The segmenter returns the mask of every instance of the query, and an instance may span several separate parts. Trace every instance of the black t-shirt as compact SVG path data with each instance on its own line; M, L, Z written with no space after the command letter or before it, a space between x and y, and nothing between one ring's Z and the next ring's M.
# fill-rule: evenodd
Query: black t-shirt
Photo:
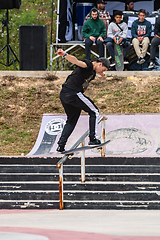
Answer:
M93 70L93 65L91 61L86 59L86 60L83 61L88 65L86 66L88 67L84 68L77 66L73 72L67 77L66 82L62 85L68 88L76 91L77 92L84 92L87 88L89 84L89 82L95 78L96 74L95 70Z

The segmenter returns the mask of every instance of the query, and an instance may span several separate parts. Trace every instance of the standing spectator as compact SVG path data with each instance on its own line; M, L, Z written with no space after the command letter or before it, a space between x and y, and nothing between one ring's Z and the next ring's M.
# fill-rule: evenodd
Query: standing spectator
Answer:
M99 14L99 19L103 20L103 21L105 20L109 23L111 21L111 17L108 11L106 10L105 9L105 4L106 4L108 3L104 0L97 0L97 7ZM88 13L85 18L85 20L88 20L90 17L90 13Z
M122 11L115 11L114 16L115 21L110 23L108 28L107 37L105 40L107 48L112 58L112 67L115 63L114 48L114 43L117 43L117 37L119 37L119 39L118 44L122 44L123 48L124 58L124 63L128 63L125 58L126 58L128 52L130 47L130 43L127 39L127 37L128 27L126 23L122 21L122 15L123 15Z
M104 22L106 30L106 34L105 38L107 37L107 33L109 22L111 21L111 17L108 11L106 10L105 9L105 5L108 3L104 0L97 0L97 7L99 14L99 19L100 19ZM85 18L85 20L88 20L90 17L90 13L88 13Z
M99 51L99 57L104 57L104 47L103 45L104 39L106 35L106 30L104 22L100 19L99 18L99 14L97 9L96 8L92 8L90 12L90 19L86 20L84 23L82 31L82 35L85 40L85 47L86 59L91 59L90 49L94 42L95 42L98 47Z
M155 64L155 58L157 46L160 45L160 15L156 20L155 28L154 33L154 37L151 42L150 53L150 63L148 67L149 68L151 69L154 68Z
M145 61L144 57L145 58L150 41L150 39L149 39L151 35L152 27L150 22L145 19L146 15L146 11L144 9L140 9L138 13L138 15L139 19L135 20L132 24L131 30L131 34L133 38L132 43L136 53L138 57L137 63L140 64L144 63ZM140 44L142 44L142 49L140 49Z
M125 3L125 11L134 11L134 1L132 0L127 0Z

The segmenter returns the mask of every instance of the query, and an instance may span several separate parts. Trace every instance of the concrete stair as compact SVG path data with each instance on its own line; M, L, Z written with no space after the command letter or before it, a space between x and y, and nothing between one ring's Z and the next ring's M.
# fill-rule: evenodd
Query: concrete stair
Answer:
M85 183L81 183L81 162L80 158L68 159L64 165L64 209L160 209L160 157L120 157L91 158L86 158L86 179ZM0 157L0 209L7 209L25 208L30 209L59 209L59 169L55 166L59 159L50 157L44 158L32 157Z

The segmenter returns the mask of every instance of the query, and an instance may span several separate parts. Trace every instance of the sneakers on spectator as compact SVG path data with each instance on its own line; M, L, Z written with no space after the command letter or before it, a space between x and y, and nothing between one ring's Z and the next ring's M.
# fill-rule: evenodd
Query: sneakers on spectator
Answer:
M124 64L129 64L129 63L124 57Z
M116 66L114 65L116 64L114 60L112 61L111 62L110 67Z
M155 67L155 63L152 61L151 61L148 67L150 69L154 68Z
M110 61L110 67L116 66L115 65L115 61L112 57Z
M56 150L57 152L62 153L65 151L64 145L59 145Z
M140 57L137 61L138 64L143 64L145 61L145 59Z
M100 145L101 143L101 141L100 140L95 138L95 139L89 141L88 145L97 146L95 145Z

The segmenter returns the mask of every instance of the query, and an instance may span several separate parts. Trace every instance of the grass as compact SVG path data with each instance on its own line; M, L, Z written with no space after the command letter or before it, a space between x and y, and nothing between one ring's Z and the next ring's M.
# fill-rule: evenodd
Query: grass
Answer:
M38 135L41 123L42 117L44 113L65 113L59 98L59 94L64 78L60 83L59 79L49 76L43 79L33 78L21 78L3 77L0 81L3 85L0 89L0 155L17 155L29 153L34 145ZM96 79L95 81L91 81L88 89L85 94L95 101L95 103L98 107L100 113L156 113L160 113L160 78L154 77L145 84L146 80L139 82L128 82L126 78L120 78L116 77L108 77L105 79Z
M47 50L48 54L50 51L51 37L52 10L52 0L43 1L41 0L22 0L21 5L19 9L10 9L9 12L9 27L10 45L14 52L18 58L19 60L19 26L24 25L46 25L47 27ZM3 65L6 64L7 56L7 51L6 49L1 52L0 57L0 62L4 63L0 64L0 70L15 70L14 65L8 66L7 67ZM54 4L53 13L53 26L52 39L52 43L55 42L56 36L56 24L57 14L56 10L57 6L57 2L56 0L53 4ZM0 43L1 47L5 46L7 42L7 30L5 25L1 34ZM1 22L6 19L6 10L0 10L0 22ZM17 61L16 64L17 69L19 69L19 65ZM49 54L48 55L48 67L49 65Z

